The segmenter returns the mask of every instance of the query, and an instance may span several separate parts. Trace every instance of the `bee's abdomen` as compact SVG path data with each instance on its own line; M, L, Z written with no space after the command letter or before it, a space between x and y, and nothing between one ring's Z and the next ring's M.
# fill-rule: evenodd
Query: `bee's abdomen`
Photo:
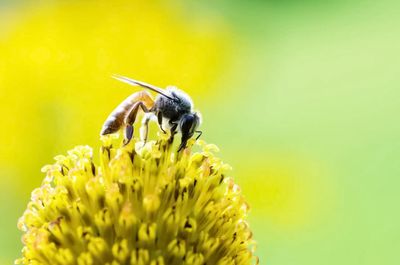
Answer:
M117 108L113 110L104 123L103 127L101 131L101 135L111 134L116 132L120 129L123 124L125 115L129 111L133 104L129 98L125 100L117 107Z
M122 119L118 119L120 118L114 116L110 116L105 122L103 125L101 132L101 135L105 135L117 132L121 127L122 125L123 117Z
M141 101L145 103L149 107L153 104L152 100L148 92L144 91L140 91L133 94L127 98L116 108L112 112L108 117L104 123L100 134L103 135L111 134L116 132L123 126L125 117L136 102Z

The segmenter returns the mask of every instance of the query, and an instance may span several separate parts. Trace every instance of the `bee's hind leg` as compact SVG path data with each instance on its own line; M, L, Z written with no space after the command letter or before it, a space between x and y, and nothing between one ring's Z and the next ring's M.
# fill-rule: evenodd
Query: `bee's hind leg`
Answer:
M125 130L125 137L123 143L125 145L126 145L130 142L133 137L134 129L133 125L136 119L137 114L140 106L144 112L148 114L149 110L144 104L142 101L139 101L134 104L124 119L124 124L126 125Z
M133 136L134 129L132 125L131 124L127 124L125 128L125 131L123 143L124 146L128 144L131 140Z

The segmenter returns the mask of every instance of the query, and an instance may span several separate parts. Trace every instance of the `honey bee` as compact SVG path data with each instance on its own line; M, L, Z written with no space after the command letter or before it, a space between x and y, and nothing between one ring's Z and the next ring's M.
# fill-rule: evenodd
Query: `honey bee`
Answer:
M114 109L105 121L101 131L101 135L105 135L115 133L124 127L125 129L123 144L126 145L131 141L134 131L134 124L140 108L145 114L142 121L142 126L140 130L141 139L146 143L148 135L148 125L150 120L156 119L161 130L166 134L166 130L170 130L172 138L177 133L181 133L181 143L178 149L178 152L186 147L187 141L196 133L198 133L196 140L201 136L202 131L197 130L201 122L201 114L193 110L193 103L190 97L184 92L173 86L168 86L165 90L149 84L118 75L113 75L113 78L131 85L145 88L158 93L154 101L149 92L145 90L134 93L127 98Z

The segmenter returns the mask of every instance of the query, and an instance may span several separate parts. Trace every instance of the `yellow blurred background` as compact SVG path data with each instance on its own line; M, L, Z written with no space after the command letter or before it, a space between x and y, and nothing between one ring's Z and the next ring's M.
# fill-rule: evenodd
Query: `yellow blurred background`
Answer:
M400 214L398 210L400 178L399 156L400 77L398 73L400 58L400 2L392 0L373 1L265 0L241 1L237 0L193 1L174 0L166 1L91 1L8 1L0 0L0 110L1 114L0 151L0 264L9 264L18 257L22 246L16 224L26 206L32 190L40 184L43 177L40 168L76 145L86 144L99 147L98 136L102 123L112 109L135 89L109 78L115 72L163 87L170 84L176 85L189 93L203 116L203 139L220 147L222 158L234 168L232 175L241 188L251 207L249 219L258 246L256 252L262 264L400 264L397 252L400 248Z

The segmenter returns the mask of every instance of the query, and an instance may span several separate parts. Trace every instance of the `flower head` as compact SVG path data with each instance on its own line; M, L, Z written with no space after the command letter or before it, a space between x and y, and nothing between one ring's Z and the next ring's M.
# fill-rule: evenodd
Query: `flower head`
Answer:
M95 165L92 158L92 149L87 146L79 146L68 152L67 156L57 156L55 164L43 167L46 176L41 187L33 190L31 200L18 225L23 232L23 257L16 262L20 264L116 264L249 264L254 263L252 234L245 220L248 207L240 193L238 186L226 174L230 167L212 154L218 149L213 145L208 145L201 141L191 141L183 152L176 153L166 135L160 135L157 141L151 141L145 144L134 139L128 146L121 147L115 136L107 136L102 139L103 143L100 152L100 166ZM198 152L192 152L197 147Z

